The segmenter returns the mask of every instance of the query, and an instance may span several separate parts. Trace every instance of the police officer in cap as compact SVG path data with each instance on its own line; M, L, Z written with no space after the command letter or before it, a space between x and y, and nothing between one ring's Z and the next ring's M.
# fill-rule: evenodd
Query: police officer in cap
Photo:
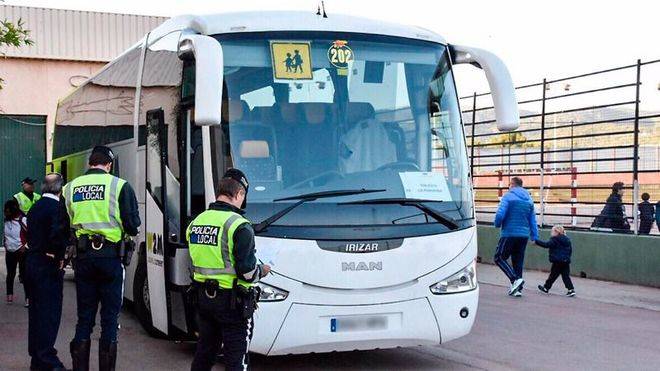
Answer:
M125 250L132 247L126 236L136 236L141 223L135 194L131 186L124 180L110 174L115 156L110 147L98 146L93 149L88 161L89 169L86 173L67 184L64 191L66 206L77 238L75 271L78 319L74 338L70 344L70 348L74 370L89 370L90 337L95 321L97 309L100 301L101 330L98 358L100 371L115 370L117 347L118 317L122 302L124 268L131 256Z
M41 198L40 194L34 192L34 185L37 180L27 177L22 180L22 191L17 193L13 196L17 201L19 203L19 207L25 216L34 204Z
M244 174L239 169L229 169L219 182L216 202L210 204L209 208L194 219L187 229L187 237L193 268L193 276L196 293L199 327L199 339L191 370L211 370L221 343L223 344L224 361L226 370L247 370L249 362L248 350L253 328L252 316L259 295L253 285L270 272L270 266L257 263L255 252L254 232L249 221L243 217L249 185Z

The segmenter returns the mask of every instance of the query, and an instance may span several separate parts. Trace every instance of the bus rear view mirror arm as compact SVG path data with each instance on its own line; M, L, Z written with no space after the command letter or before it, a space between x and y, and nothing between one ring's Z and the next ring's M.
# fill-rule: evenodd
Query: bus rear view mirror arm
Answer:
M452 45L452 55L454 64L460 64L469 63L484 70L491 92L495 110L497 127L501 131L512 131L518 129L520 120L514 85L508 70L502 60L494 54L482 49L457 45Z
M209 36L194 34L182 35L179 45L178 55L181 60L191 59L195 59L195 103L194 118L195 124L200 126L221 125L221 112L223 77L223 52L220 43L215 39Z

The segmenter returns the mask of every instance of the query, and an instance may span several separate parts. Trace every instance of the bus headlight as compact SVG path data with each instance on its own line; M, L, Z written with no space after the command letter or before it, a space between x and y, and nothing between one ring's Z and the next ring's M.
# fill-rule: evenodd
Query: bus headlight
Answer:
M474 261L458 272L445 279L430 286L430 289L432 293L437 295L457 293L469 291L475 289L477 285L476 270L476 264Z
M259 301L264 302L270 302L281 301L285 300L288 296L288 292L273 286L266 284L262 282L258 282L257 284L260 288L260 292Z

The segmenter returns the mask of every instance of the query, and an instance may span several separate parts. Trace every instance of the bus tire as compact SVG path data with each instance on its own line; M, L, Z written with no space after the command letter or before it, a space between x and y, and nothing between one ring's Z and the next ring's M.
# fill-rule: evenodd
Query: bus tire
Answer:
M150 336L157 338L164 338L167 336L154 327L152 323L152 318L149 303L148 292L148 284L146 262L146 258L141 256L141 258L136 269L133 288L134 309L140 323Z

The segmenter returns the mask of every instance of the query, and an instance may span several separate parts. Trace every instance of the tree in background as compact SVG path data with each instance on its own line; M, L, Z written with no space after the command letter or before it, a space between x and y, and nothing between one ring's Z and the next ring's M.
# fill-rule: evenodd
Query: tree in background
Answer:
M25 45L33 45L33 41L29 37L30 31L24 28L24 23L21 18L15 23L8 21L7 19L0 21L0 54L4 56L2 52L2 48L9 47L19 47ZM0 75L0 88L1 90L4 81Z
M503 148L512 147L522 148L533 147L534 143L527 142L525 135L519 132L512 132L508 133L503 133L495 136L490 139L489 144L497 144Z

